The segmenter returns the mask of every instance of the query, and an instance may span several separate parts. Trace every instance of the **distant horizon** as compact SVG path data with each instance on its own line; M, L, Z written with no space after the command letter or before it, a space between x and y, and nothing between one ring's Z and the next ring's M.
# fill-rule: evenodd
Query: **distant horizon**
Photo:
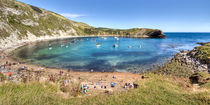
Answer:
M178 0L174 1L164 0L122 0L98 0L100 1L92 0L59 0L61 1L53 0L16 0L22 2L42 8L60 14L65 17L71 20L86 23L94 27L102 27L118 29L144 28L159 29L165 32L205 32L210 33L210 19L209 21L210 16L209 12L210 8L209 3L210 5L210 0Z

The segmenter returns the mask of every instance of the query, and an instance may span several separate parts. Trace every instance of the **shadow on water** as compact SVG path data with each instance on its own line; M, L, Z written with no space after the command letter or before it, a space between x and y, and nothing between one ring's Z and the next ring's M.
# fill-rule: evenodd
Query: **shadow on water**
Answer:
M131 51L127 52L123 51L119 51L115 52L97 52L92 54L91 56L98 57L113 56L121 56L119 55L131 57L134 56L134 57L137 56L148 56L152 55L152 52L140 51L142 52L138 51Z
M90 71L92 68L94 71L101 72L102 71L111 72L112 70L113 69L111 64L110 64L105 60L99 60L95 61L92 61L87 64L88 65L82 66L69 66L67 65L63 66L63 68L76 70L85 71Z

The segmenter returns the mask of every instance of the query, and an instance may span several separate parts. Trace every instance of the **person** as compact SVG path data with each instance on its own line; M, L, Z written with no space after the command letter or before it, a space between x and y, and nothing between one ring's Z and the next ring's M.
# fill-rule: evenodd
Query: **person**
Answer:
M111 87L115 87L117 84L118 83L111 83Z
M8 75L10 78L13 74L13 72L9 72Z
M27 68L26 66L23 67L25 71Z
M61 70L60 73L61 77L62 76L64 75L64 71Z
M6 65L7 64L10 62L6 61Z
M83 89L83 83L80 88Z
M125 84L123 88L125 88L126 90L127 86Z

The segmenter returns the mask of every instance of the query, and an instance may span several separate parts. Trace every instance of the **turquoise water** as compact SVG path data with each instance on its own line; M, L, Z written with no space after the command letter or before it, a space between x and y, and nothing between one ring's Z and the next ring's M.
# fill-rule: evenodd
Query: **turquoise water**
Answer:
M73 70L88 71L92 69L95 71L116 71L125 72L123 71L132 72L140 72L151 69L153 66L153 64L160 65L172 58L175 53L179 52L179 50L190 50L197 46L196 42L210 42L210 33L166 33L167 37L166 39L155 39L151 38L147 39L131 38L123 38L119 37L119 39L112 37L105 37L107 38L99 37L73 38L43 42L35 43L37 44L28 45L19 49L16 53L18 57L27 61L28 62L49 67L62 68ZM118 44L118 47L113 47L114 44ZM100 43L98 46L95 44Z

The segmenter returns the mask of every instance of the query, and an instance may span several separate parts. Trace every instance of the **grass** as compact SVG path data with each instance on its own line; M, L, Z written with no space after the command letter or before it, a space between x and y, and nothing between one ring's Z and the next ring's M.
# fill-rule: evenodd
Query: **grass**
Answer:
M6 79L6 78L1 72L0 75L0 82Z
M166 62L161 68L154 72L157 72L155 73L166 74L171 75L179 77L188 77L192 75L193 74L192 70L192 66L190 65L185 64L177 60L174 59L169 62Z
M208 64L206 63L210 63L210 43L206 44L205 44L201 46L196 47L194 50L190 51L190 53L189 54L193 57L200 60L202 62Z
M29 105L38 105L38 103L46 103L51 104L56 103L53 96L54 94L57 90L56 86L55 86L48 84L35 83L25 84L17 84L9 83L2 86L1 85L0 96L0 104L5 105L14 105L18 104L25 105L31 104Z
M0 86L0 102L6 105L51 105L49 104L58 105L79 105L83 104L88 105L139 105L153 104L170 105L206 105L210 104L209 97L210 91L206 91L197 93L194 93L185 88L181 87L182 82L177 82L169 76L162 76L155 74L149 74L145 75L150 78L136 82L141 86L139 88L130 90L128 92L114 93L112 95L104 94L99 95L80 98L63 98L55 94L60 91L57 86L46 83L39 83L19 84L15 84L11 83Z

